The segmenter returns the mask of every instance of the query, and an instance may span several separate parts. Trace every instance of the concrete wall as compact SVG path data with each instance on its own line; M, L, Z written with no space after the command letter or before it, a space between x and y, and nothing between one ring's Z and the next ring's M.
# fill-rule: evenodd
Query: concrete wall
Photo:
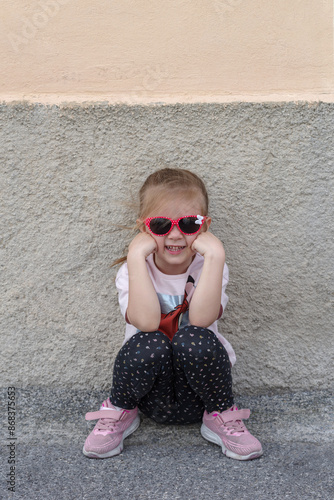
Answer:
M6 103L0 107L1 224L0 255L1 283L1 382L10 385L58 385L87 388L109 387L114 357L123 340L124 324L119 312L114 284L115 271L109 264L122 253L127 233L116 226L120 221L133 221L136 215L127 205L146 176L162 164L189 168L205 178L211 199L212 229L225 243L231 279L228 290L230 302L220 326L222 333L232 342L238 357L234 377L237 392L328 388L334 380L330 360L333 355L333 197L334 105L329 103L215 104L136 106L98 104L49 106L27 103Z

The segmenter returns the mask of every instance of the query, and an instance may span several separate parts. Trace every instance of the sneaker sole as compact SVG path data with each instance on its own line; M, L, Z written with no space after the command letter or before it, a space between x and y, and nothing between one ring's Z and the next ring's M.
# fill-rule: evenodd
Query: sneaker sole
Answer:
M242 461L246 460L250 460L261 457L263 453L262 447L260 451L252 452L252 453L248 455L239 455L226 448L221 438L217 434L212 431L206 426L202 423L201 429L201 433L204 438L209 441L222 447L222 451L227 457Z
M138 414L136 418L129 427L124 431L122 439L119 445L115 448L103 454L99 454L91 451L86 451L84 447L83 448L83 453L86 457L99 459L108 458L115 456L119 454L123 451L123 443L124 439L134 432L139 426L140 424L140 416L139 418Z

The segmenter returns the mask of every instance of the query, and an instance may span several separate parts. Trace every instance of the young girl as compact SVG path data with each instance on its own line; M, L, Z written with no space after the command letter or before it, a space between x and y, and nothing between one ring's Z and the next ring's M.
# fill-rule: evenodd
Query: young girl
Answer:
M225 263L225 252L222 244L209 230L211 219L208 215L208 197L203 181L188 170L166 168L149 175L139 192L140 211L137 223L139 230L129 247L126 261L118 271L116 282L121 310L126 322L125 340L115 360L111 395L102 405L99 411L87 413L86 420L99 420L86 440L82 453L91 458L106 458L122 453L124 439L137 429L140 423L138 410L158 423L173 424L184 424L202 421L201 432L204 438L221 446L226 456L240 460L254 459L262 455L261 443L244 427L243 419L249 418L250 410L238 410L233 401L231 367L235 361L235 354L230 344L217 331L217 321L221 316L228 300L225 291L228 280L228 269Z

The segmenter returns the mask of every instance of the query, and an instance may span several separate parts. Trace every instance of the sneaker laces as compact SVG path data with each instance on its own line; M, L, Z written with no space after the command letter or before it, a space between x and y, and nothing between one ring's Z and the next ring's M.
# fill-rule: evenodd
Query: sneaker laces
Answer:
M101 431L107 430L114 431L117 423L120 419L126 410L120 411L111 408L105 407L101 407L100 411L94 412L90 412L86 414L85 419L88 420L98 420L96 427L97 430L103 430Z
M232 432L232 434L238 433L242 433L246 431L246 428L242 420L230 420L232 421L225 422L223 421L224 426L230 431Z
M105 418L103 419L99 419L96 425L96 429L100 431L107 430L114 431L116 426L117 420L109 418Z
M225 428L233 434L247 432L247 429L243 422L243 419L248 419L250 414L250 410L238 410L236 406L233 406L231 409L221 413L217 413L216 415L220 422L223 424Z

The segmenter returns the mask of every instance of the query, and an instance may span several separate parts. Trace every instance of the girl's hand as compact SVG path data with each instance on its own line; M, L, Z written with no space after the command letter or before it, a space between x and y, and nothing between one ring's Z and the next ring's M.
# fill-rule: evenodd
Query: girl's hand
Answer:
M191 248L200 254L204 257L213 257L221 260L225 263L225 251L223 245L220 240L216 237L209 231L205 231L200 233L199 234L192 244Z
M207 231L200 232L192 244L192 249L199 253L204 257L204 261L201 275L191 300L189 307L189 319L190 323L207 329L219 316L221 312L221 300L223 272L225 261L225 252L222 243L211 233Z
M128 258L132 256L146 259L150 254L156 251L156 243L153 237L149 233L143 232L139 232L141 233L137 234L130 244L128 252Z
M129 246L127 262L129 281L129 291L127 311L127 320L140 331L147 332L156 331L159 327L161 316L161 310L159 300L150 277L146 261L145 260L150 254L156 250L156 243L153 237L149 234L145 232L140 232L132 241Z

